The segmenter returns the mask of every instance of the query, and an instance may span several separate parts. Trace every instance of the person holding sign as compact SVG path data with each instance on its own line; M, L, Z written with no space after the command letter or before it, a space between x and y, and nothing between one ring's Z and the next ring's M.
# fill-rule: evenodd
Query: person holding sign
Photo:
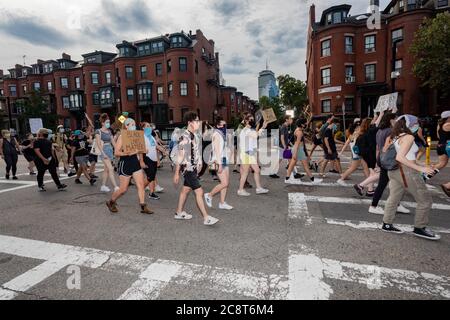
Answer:
M17 169L18 155L20 151L20 147L16 139L12 135L10 130L2 130L2 137L4 137L0 139L0 157L5 160L6 166L6 173L5 177L8 181L10 178L10 173L12 169L13 180L18 180L17 175L16 177Z
M145 182L144 173L142 169L146 167L141 153L146 153L144 136L142 131L136 131L136 124L134 120L129 118L124 121L124 129L116 142L115 156L120 158L118 166L118 170L120 183L119 189L114 192L110 200L106 202L106 205L111 212L115 213L119 212L116 201L126 193L130 184L131 178L133 178L137 187L139 200L142 214L153 214L154 212L150 210L145 202Z

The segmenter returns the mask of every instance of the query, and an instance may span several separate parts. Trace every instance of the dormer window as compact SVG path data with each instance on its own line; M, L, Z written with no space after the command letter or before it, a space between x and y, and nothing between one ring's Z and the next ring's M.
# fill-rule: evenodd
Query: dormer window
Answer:
M182 47L183 45L183 40L181 36L176 36L171 39L172 47Z
M407 8L408 10L412 10L417 8L417 0L407 0Z
M143 44L138 47L139 55L147 55L151 54L150 44Z
M341 23L342 21L342 13L340 12L334 12L333 15L333 23L338 24L336 23Z
M332 24L332 14L330 13L328 14L327 15L327 24Z
M164 51L164 46L162 41L160 42L158 42L152 43L152 53L159 53Z

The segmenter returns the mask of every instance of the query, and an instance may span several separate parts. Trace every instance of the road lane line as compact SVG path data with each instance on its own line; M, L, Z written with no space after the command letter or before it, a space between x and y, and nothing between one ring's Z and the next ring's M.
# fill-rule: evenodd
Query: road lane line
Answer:
M312 220L310 216L309 217L309 212L305 195L302 193L289 193L289 206L288 210L290 219L305 219L305 221L306 225L310 225L312 224Z

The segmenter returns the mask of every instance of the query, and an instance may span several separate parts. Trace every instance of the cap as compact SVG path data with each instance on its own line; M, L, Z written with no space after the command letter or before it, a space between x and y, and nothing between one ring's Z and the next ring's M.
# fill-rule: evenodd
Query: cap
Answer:
M356 118L355 120L354 118L354 124L358 122L361 122L361 119L360 118Z
M443 119L450 118L450 111L446 111L442 113L441 118Z
M81 135L81 131L80 130L76 130L72 133L75 135Z

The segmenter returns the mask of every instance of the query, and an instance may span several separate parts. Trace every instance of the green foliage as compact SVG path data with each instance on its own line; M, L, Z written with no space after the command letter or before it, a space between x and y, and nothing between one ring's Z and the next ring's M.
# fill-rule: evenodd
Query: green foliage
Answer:
M300 80L295 79L289 75L282 75L278 77L278 80L281 94L280 95L281 103L285 106L287 110L295 110L295 115L304 115L304 110L308 103L306 83Z
M28 98L17 104L22 107L23 111L19 118L22 123L26 122L31 118L42 118L43 124L46 128L52 129L56 128L58 116L55 114L50 112L49 107L49 102L43 98L39 91L33 91L29 94Z
M444 96L448 96L450 93L449 78L450 80L450 12L439 13L434 19L425 19L422 25L415 34L415 38L409 50L414 57L416 61L413 67L413 72L422 82L422 86L426 86L430 88L439 90Z

